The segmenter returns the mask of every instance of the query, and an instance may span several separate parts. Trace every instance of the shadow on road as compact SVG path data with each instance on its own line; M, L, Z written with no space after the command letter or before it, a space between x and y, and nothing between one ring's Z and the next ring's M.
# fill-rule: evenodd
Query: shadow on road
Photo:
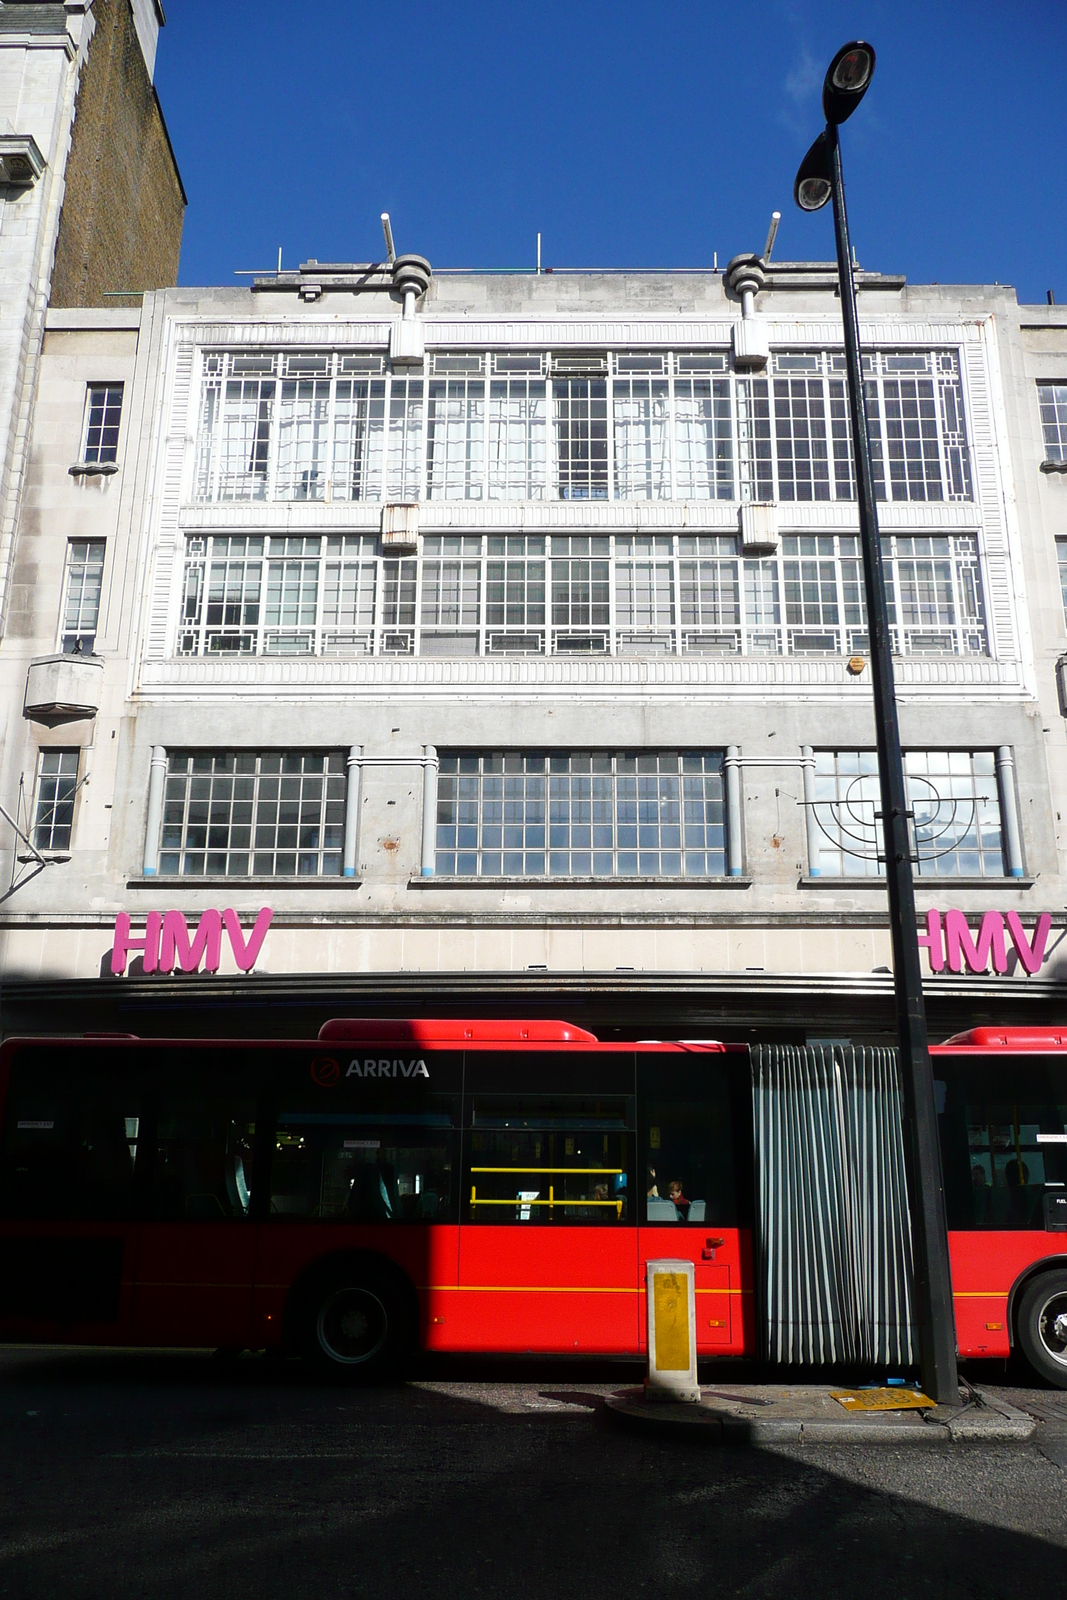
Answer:
M557 1364L509 1364L509 1375L464 1369L385 1389L324 1387L296 1367L247 1358L227 1366L195 1353L7 1351L0 1354L0 1440L4 1465L0 1503L0 1597L62 1595L73 1600L297 1600L519 1597L523 1600L583 1600L587 1596L857 1597L1015 1600L1027 1584L1047 1592L1063 1571L1062 1470L1026 1448L788 1452L703 1448L612 1430L598 1413L603 1392L633 1381L634 1369L609 1363Z

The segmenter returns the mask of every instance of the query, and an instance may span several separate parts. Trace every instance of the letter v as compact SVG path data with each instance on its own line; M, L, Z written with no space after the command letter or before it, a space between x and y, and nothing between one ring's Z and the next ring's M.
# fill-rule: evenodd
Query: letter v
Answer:
M1037 975L1044 961L1046 944L1051 927L1051 916L1047 913L1041 913L1037 918L1034 930L1032 944L1028 940L1018 915L1015 911L1007 911L1006 918L1008 927L1021 963L1028 975Z
M223 910L222 918L229 937L235 962L239 969L245 973L251 970L260 952L273 916L272 909L262 908L246 943L236 913L231 909Z

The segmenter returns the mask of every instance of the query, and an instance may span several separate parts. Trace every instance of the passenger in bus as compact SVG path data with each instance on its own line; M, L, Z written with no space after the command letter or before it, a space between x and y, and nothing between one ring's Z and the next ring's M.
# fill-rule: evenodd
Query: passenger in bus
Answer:
M652 1199L656 1199L660 1198L657 1183L657 1175L655 1167L649 1166L647 1170L647 1198Z
M672 1180L669 1185L669 1199L673 1203L683 1222L688 1220L690 1202L684 1195L682 1182L678 1180Z

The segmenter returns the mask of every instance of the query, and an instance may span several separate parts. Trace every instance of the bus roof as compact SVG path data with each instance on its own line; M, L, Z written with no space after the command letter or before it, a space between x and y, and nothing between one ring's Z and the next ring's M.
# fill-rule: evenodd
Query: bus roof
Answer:
M1067 1028L1047 1027L1002 1027L980 1026L951 1036L933 1049L964 1048L1002 1052L1009 1051L1049 1051L1067 1050Z

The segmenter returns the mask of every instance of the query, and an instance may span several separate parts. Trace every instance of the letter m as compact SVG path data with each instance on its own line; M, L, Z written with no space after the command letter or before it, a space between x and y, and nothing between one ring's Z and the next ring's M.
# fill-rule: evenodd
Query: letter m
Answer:
M166 912L163 919L159 966L163 972L172 972L176 958L183 972L195 972L203 960L206 972L218 972L221 960L222 919L218 910L207 910L201 916L195 936L190 940L187 923L183 915L175 910Z
M987 970L992 952L994 972L1002 974L1007 970L1003 918L1000 912L988 911L983 915L977 941L973 940L965 915L960 910L949 910L944 914L947 963L950 971L960 974L964 969L964 962L973 973L980 973Z

